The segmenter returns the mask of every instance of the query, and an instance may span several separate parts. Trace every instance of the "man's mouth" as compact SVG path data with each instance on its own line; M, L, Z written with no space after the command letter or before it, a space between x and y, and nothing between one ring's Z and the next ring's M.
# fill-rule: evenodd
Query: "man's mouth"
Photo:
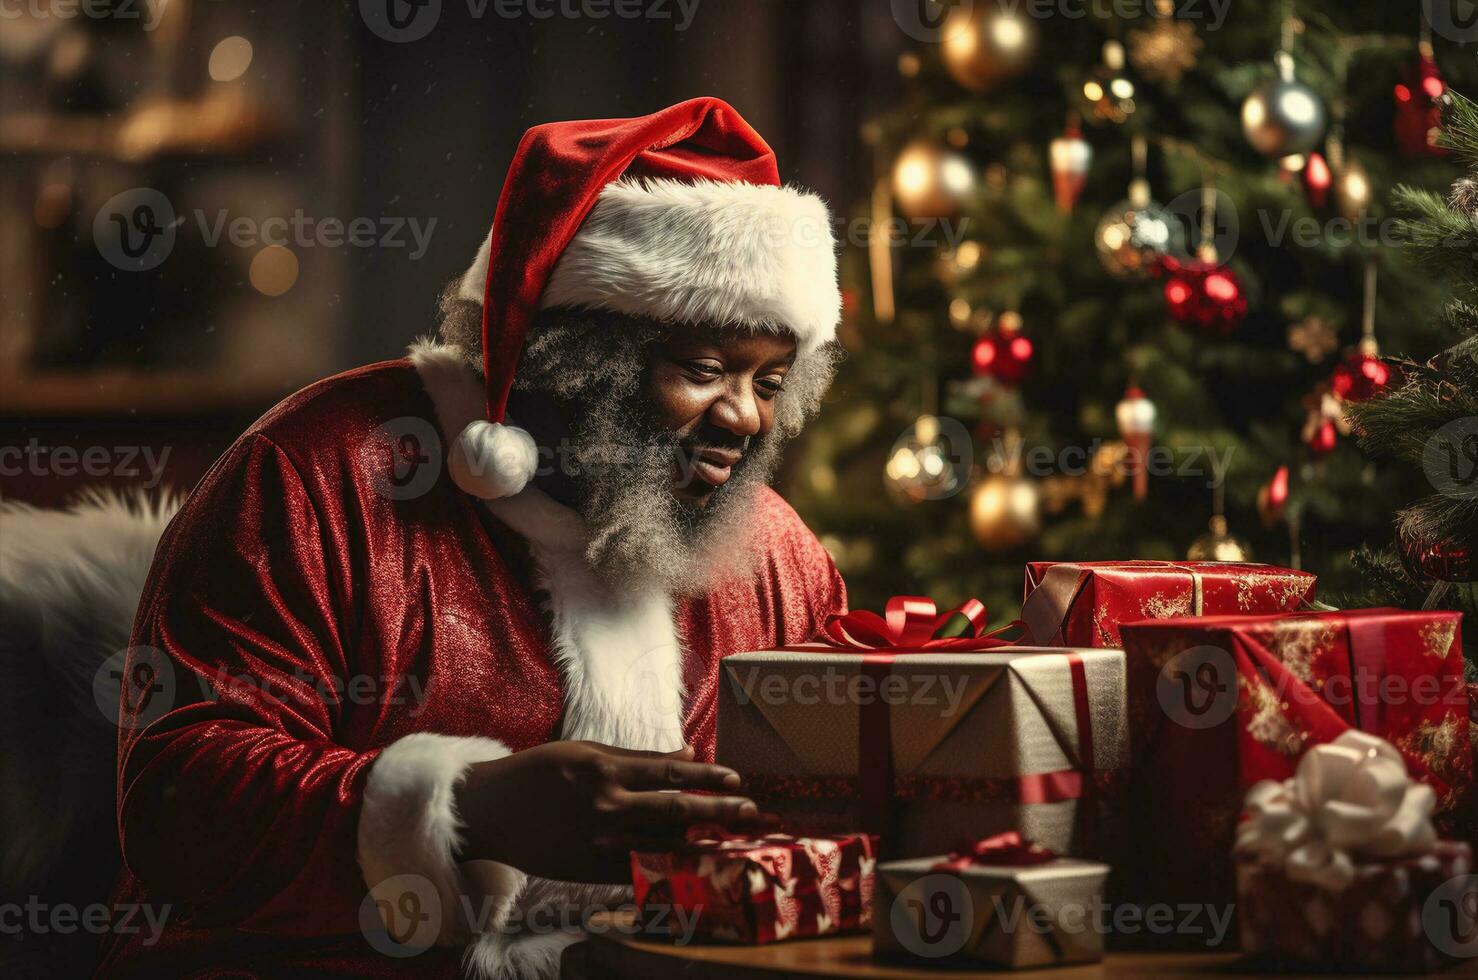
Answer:
M713 488L720 487L730 479L734 465L738 463L742 455L739 451L708 448L697 450L689 450L687 453L692 475L704 484Z

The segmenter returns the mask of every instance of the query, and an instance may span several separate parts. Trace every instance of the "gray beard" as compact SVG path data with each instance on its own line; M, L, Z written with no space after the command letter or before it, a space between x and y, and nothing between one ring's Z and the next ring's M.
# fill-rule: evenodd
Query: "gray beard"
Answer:
M593 568L612 586L661 589L671 595L692 596L708 592L720 583L751 570L756 556L750 514L777 466L783 443L773 434L755 437L723 486L711 492L703 508L679 498L674 491L674 465L681 457L678 436L654 423L628 396L603 399L599 407L583 410L571 439L572 456L578 467L576 508L591 532L585 556Z

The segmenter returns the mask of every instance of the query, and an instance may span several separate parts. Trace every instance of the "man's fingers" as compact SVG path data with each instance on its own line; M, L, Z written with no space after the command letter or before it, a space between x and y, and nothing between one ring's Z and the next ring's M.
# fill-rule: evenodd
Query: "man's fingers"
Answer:
M618 770L620 782L625 789L636 791L669 789L706 790L718 792L731 792L740 788L742 781L738 773L726 767L709 764L686 761L678 757L669 756L650 759L629 759L621 763Z
M663 827L677 828L699 823L740 824L756 820L759 816L758 806L747 797L698 795L693 793L649 791L624 794L619 811L619 819L623 824L655 834Z
M614 756L629 758L664 759L664 758L689 759L693 758L695 752L691 744L685 744L681 749L670 752L664 752L624 748L599 743L591 742L591 744Z

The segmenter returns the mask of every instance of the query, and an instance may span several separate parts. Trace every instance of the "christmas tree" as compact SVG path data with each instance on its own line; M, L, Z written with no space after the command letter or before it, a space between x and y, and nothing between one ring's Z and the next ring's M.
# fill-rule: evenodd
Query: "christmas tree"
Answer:
M1355 554L1355 565L1365 576L1365 587L1356 597L1361 604L1456 609L1471 617L1478 609L1473 588L1475 547L1478 543L1478 346L1478 266L1478 180L1472 175L1460 178L1445 197L1425 189L1403 186L1396 189L1395 202L1410 216L1400 225L1414 265L1427 273L1444 272L1455 292L1440 321L1461 339L1424 363L1403 357L1390 365L1400 380L1378 396L1351 408L1361 445L1376 456L1407 464L1414 482L1427 492L1396 513L1396 546L1377 550L1366 548ZM1471 172L1478 172L1478 105L1454 92L1443 98L1443 124L1440 140ZM1476 675L1471 638L1464 639L1470 677Z
M877 159L870 244L844 256L849 354L829 405L798 450L785 490L832 551L849 583L854 606L876 608L892 593L923 592L946 604L977 595L1002 619L1020 602L1023 559L1253 558L1317 571L1325 594L1357 584L1351 550L1388 536L1392 512L1410 496L1409 475L1375 466L1348 437L1347 408L1388 383L1378 355L1432 349L1441 288L1397 250L1389 193L1397 182L1445 188L1455 175L1452 157L1432 140L1444 79L1462 85L1460 47L1418 24L1415 11L1335 2L1238 4L1217 24L1208 5L1159 0L1142 18L1031 18L1028 6L975 0L904 28L919 41L901 54L902 101L864 131Z

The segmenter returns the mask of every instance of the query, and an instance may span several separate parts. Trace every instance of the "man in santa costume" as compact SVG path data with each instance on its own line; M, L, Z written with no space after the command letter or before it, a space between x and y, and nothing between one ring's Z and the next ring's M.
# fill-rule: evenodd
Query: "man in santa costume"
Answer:
M415 344L408 359L354 370L303 389L262 417L208 472L162 538L138 613L125 680L118 772L118 817L126 868L114 900L169 909L162 940L116 934L105 945L102 975L538 976L554 974L561 949L579 937L579 910L623 900L632 846L671 847L691 823L745 824L756 816L738 774L713 764L718 659L733 652L804 642L845 605L845 588L825 550L767 482L782 444L815 409L831 378L840 305L829 216L819 198L781 186L772 150L729 105L699 98L642 118L545 124L526 133L508 173L491 231L471 268L444 296L439 341Z

